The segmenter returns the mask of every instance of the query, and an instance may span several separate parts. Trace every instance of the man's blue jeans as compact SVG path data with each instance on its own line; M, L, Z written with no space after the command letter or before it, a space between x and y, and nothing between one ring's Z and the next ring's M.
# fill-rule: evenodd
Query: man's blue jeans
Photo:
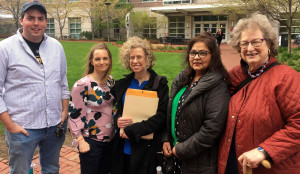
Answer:
M9 153L10 159L9 158L10 174L28 174L32 160L34 152L37 146L39 150L39 156L41 168L41 174L59 174L59 158L60 150L62 146L65 139L64 135L61 137L57 137L55 133L57 126L52 126L52 127L40 129L26 129L29 134L28 138L22 133L10 133L5 128L6 138L6 142L9 149ZM67 127L66 121L63 126L63 127L66 132L66 125Z

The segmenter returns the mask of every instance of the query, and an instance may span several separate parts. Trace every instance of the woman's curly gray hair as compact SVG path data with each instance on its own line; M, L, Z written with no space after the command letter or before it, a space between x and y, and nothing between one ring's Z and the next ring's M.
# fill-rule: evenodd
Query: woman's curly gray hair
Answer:
M126 41L123 45L120 51L120 56L122 63L123 67L124 67L127 69L131 70L129 61L130 53L133 48L141 48L143 49L145 53L146 63L146 69L149 69L153 67L155 59L156 59L152 51L150 42L145 39L142 39L136 36L134 36Z
M270 56L276 56L278 53L278 32L275 31L271 25L270 21L268 19L265 15L257 14L253 14L250 18L246 18L240 19L234 28L230 35L230 40L229 38L228 44L230 45L239 52L241 52L241 49L239 45L240 37L242 32L247 29L255 30L256 29L260 29L266 42L270 45Z

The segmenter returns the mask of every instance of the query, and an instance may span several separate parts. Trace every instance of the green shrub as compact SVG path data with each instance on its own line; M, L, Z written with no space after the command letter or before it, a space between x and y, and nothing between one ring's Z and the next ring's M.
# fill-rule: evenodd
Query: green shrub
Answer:
M298 47L293 49L293 51L300 51L300 46L298 46Z
M289 54L287 52L283 52L285 53L282 53L280 57L280 61L283 63L287 61L289 57Z
M170 51L176 50L177 49L171 46L167 49Z
M287 61L287 65L290 66L295 66L295 62L292 60L290 59Z
M287 52L287 47L285 47L279 46L278 49L278 53L282 53Z
M299 53L296 53L294 52L292 53L290 58L293 60L300 60L300 56Z
M163 50L165 48L162 46L157 46L156 49Z
M299 72L300 72L300 62L299 60L296 66L294 66L294 68L295 70Z
M83 38L87 39L88 40L92 40L92 32L90 31L84 31L80 33L80 37Z
M123 44L125 42L123 41L117 40L116 43L119 44Z

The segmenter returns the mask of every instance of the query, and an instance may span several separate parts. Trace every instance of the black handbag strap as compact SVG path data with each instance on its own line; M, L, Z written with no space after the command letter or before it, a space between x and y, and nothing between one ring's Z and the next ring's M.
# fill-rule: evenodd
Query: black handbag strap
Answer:
M237 86L233 94L231 95L233 96L235 94L247 84L253 80L255 79L253 78L252 78L249 76ZM268 71L268 70L277 65L281 65L279 64L281 63L275 62L271 64L265 69L264 68L264 72Z

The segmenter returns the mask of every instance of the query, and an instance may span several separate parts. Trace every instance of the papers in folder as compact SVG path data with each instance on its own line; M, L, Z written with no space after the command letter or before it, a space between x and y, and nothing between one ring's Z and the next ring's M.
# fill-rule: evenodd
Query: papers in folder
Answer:
M150 117L156 114L159 99L157 96L157 92L155 91L132 89L129 88L126 93L124 107L123 112L123 116L121 117L129 117L133 119L133 123L140 122L144 120L146 120ZM142 139L153 139L153 133L145 136L142 136Z

